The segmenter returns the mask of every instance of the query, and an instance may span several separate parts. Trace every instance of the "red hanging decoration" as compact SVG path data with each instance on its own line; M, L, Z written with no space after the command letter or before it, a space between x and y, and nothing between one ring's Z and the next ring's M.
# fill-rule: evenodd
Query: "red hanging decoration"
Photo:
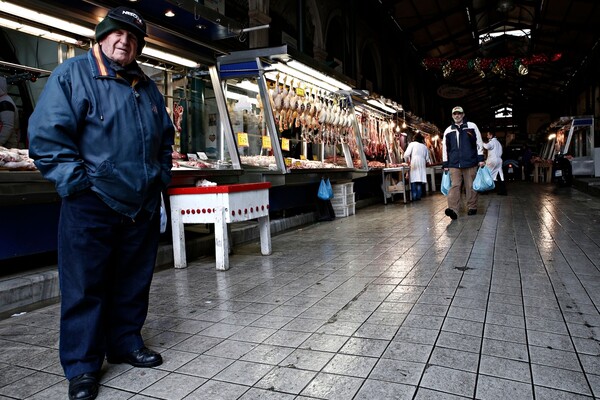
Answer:
M453 71L457 71L472 70L479 73L492 71L498 73L502 70L502 73L512 69L517 70L521 64L527 67L533 65L545 64L551 62L556 62L562 58L562 53L557 53L549 56L544 54L537 54L530 57L522 58L517 58L512 56L493 59L489 58L461 59L463 58L452 59L442 58L427 58L422 61L426 69L443 69L445 77L449 77Z

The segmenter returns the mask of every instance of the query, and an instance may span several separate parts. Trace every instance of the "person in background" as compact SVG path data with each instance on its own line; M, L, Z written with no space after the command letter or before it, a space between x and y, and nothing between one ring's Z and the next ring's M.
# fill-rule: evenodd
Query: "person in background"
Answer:
M473 181L476 175L477 168L485 165L483 153L483 143L480 131L475 123L466 120L464 111L462 107L458 106L452 109L452 115L453 123L444 131L442 142L442 166L444 171L450 171L451 187L447 197L448 208L444 212L453 220L457 220L460 203L461 189L464 182L468 215L475 215L477 211L478 194L473 188Z
M507 194L503 171L502 154L502 145L497 139L495 134L488 131L487 136L488 142L483 144L483 146L487 151L486 166L490 169L493 178L496 183L497 195L507 195Z
M145 346L141 331L147 316L150 288L159 243L160 207L161 192L171 181L171 154L174 141L174 126L166 110L163 97L153 80L144 74L135 60L145 45L146 25L139 13L132 8L118 7L109 11L95 29L96 42L87 54L68 59L53 71L29 120L30 155L45 178L53 182L62 199L58 232L58 262L61 303L59 355L69 386L68 393L71 400L88 400L96 398L99 388L99 375L105 356L109 363L126 363L139 368L155 367L162 363L161 355Z
M6 78L0 76L0 146L8 148L17 148L19 139L18 137L19 119L17 107L12 99L7 93L8 85Z
M421 200L423 188L423 184L427 184L426 167L427 163L430 163L429 151L427 147L424 143L424 138L421 133L417 133L413 136L413 140L409 143L404 154L405 161L410 164L410 176L411 194L412 200Z

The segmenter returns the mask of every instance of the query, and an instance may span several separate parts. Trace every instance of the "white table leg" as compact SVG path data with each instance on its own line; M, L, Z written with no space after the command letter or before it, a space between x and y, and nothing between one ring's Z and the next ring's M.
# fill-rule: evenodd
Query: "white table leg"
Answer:
M261 255L270 255L272 251L271 245L270 224L270 220L269 216L258 217L258 222L260 235L261 251Z
M227 224L223 214L223 210L218 210L215 214L215 224L214 222L215 230L215 247L216 269L219 270L229 270L229 241L228 237Z
M177 210L172 210L171 215L172 243L173 241L174 268L187 268L186 256L185 237L184 225L180 216Z

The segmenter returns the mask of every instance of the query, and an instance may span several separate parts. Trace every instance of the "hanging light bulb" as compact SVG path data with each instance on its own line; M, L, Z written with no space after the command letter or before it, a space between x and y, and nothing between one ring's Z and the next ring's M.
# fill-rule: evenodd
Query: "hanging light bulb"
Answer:
M406 129L407 125L406 123L405 112L403 108L403 119L402 128L405 129Z
M524 64L520 64L518 68L518 71L520 75L527 75L528 73L528 69Z

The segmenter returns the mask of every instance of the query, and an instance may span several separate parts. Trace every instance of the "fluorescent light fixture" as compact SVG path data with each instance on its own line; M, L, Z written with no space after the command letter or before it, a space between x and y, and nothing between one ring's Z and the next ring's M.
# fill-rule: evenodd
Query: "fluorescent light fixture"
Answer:
M0 1L0 11L13 15L21 19L25 19L51 27L60 27L61 31L66 31L78 35L90 38L94 38L94 30L77 25L70 22L47 15L4 1Z
M381 110L385 111L389 113L394 113L397 111L383 104L379 101L374 99L369 99L368 101L367 99L367 103Z
M493 39L493 38L505 35L517 37L521 37L523 36L530 37L531 31L530 29L514 29L512 30L508 30L500 32L490 32L480 36L479 39L479 44L482 45Z
M0 12L4 12L15 16L20 20L26 19L50 27L59 27L63 31L91 39L95 38L95 31L67 21L44 14L1 0L0 1ZM17 22L6 19L0 18L0 26L12 29L40 37L59 42L64 42L74 44L80 44L77 40L73 38ZM193 68L198 68L198 63L194 61L168 53L146 46L141 53L147 56L175 64Z
M336 92L339 90L351 90L351 87L318 71L296 61L290 61L286 64L282 63L276 63L272 66L279 71L289 76L316 87L327 90L331 92ZM275 80L271 77L275 77L275 73L269 74L269 79Z
M76 39L41 29L28 25L13 21L2 18L0 18L0 26L3 27L46 39L58 42L61 42L73 44L77 44L80 43Z
M234 92L227 92L226 94L226 98L231 99L242 102L243 103L247 103L257 105L258 103L256 99L254 98L249 97L245 95L236 93Z
M195 61L191 60L168 53L162 51L148 46L145 46L141 54L149 57L154 58L168 62L192 68L196 68L200 65Z
M233 86L235 86L255 93L259 93L259 90L258 85L246 79L245 78L242 82L233 84Z
M305 73L306 74L313 76L319 80L327 82L329 84L338 88L338 90L352 90L352 88L344 83L336 79L322 73L295 60L290 60L287 64L289 67Z

